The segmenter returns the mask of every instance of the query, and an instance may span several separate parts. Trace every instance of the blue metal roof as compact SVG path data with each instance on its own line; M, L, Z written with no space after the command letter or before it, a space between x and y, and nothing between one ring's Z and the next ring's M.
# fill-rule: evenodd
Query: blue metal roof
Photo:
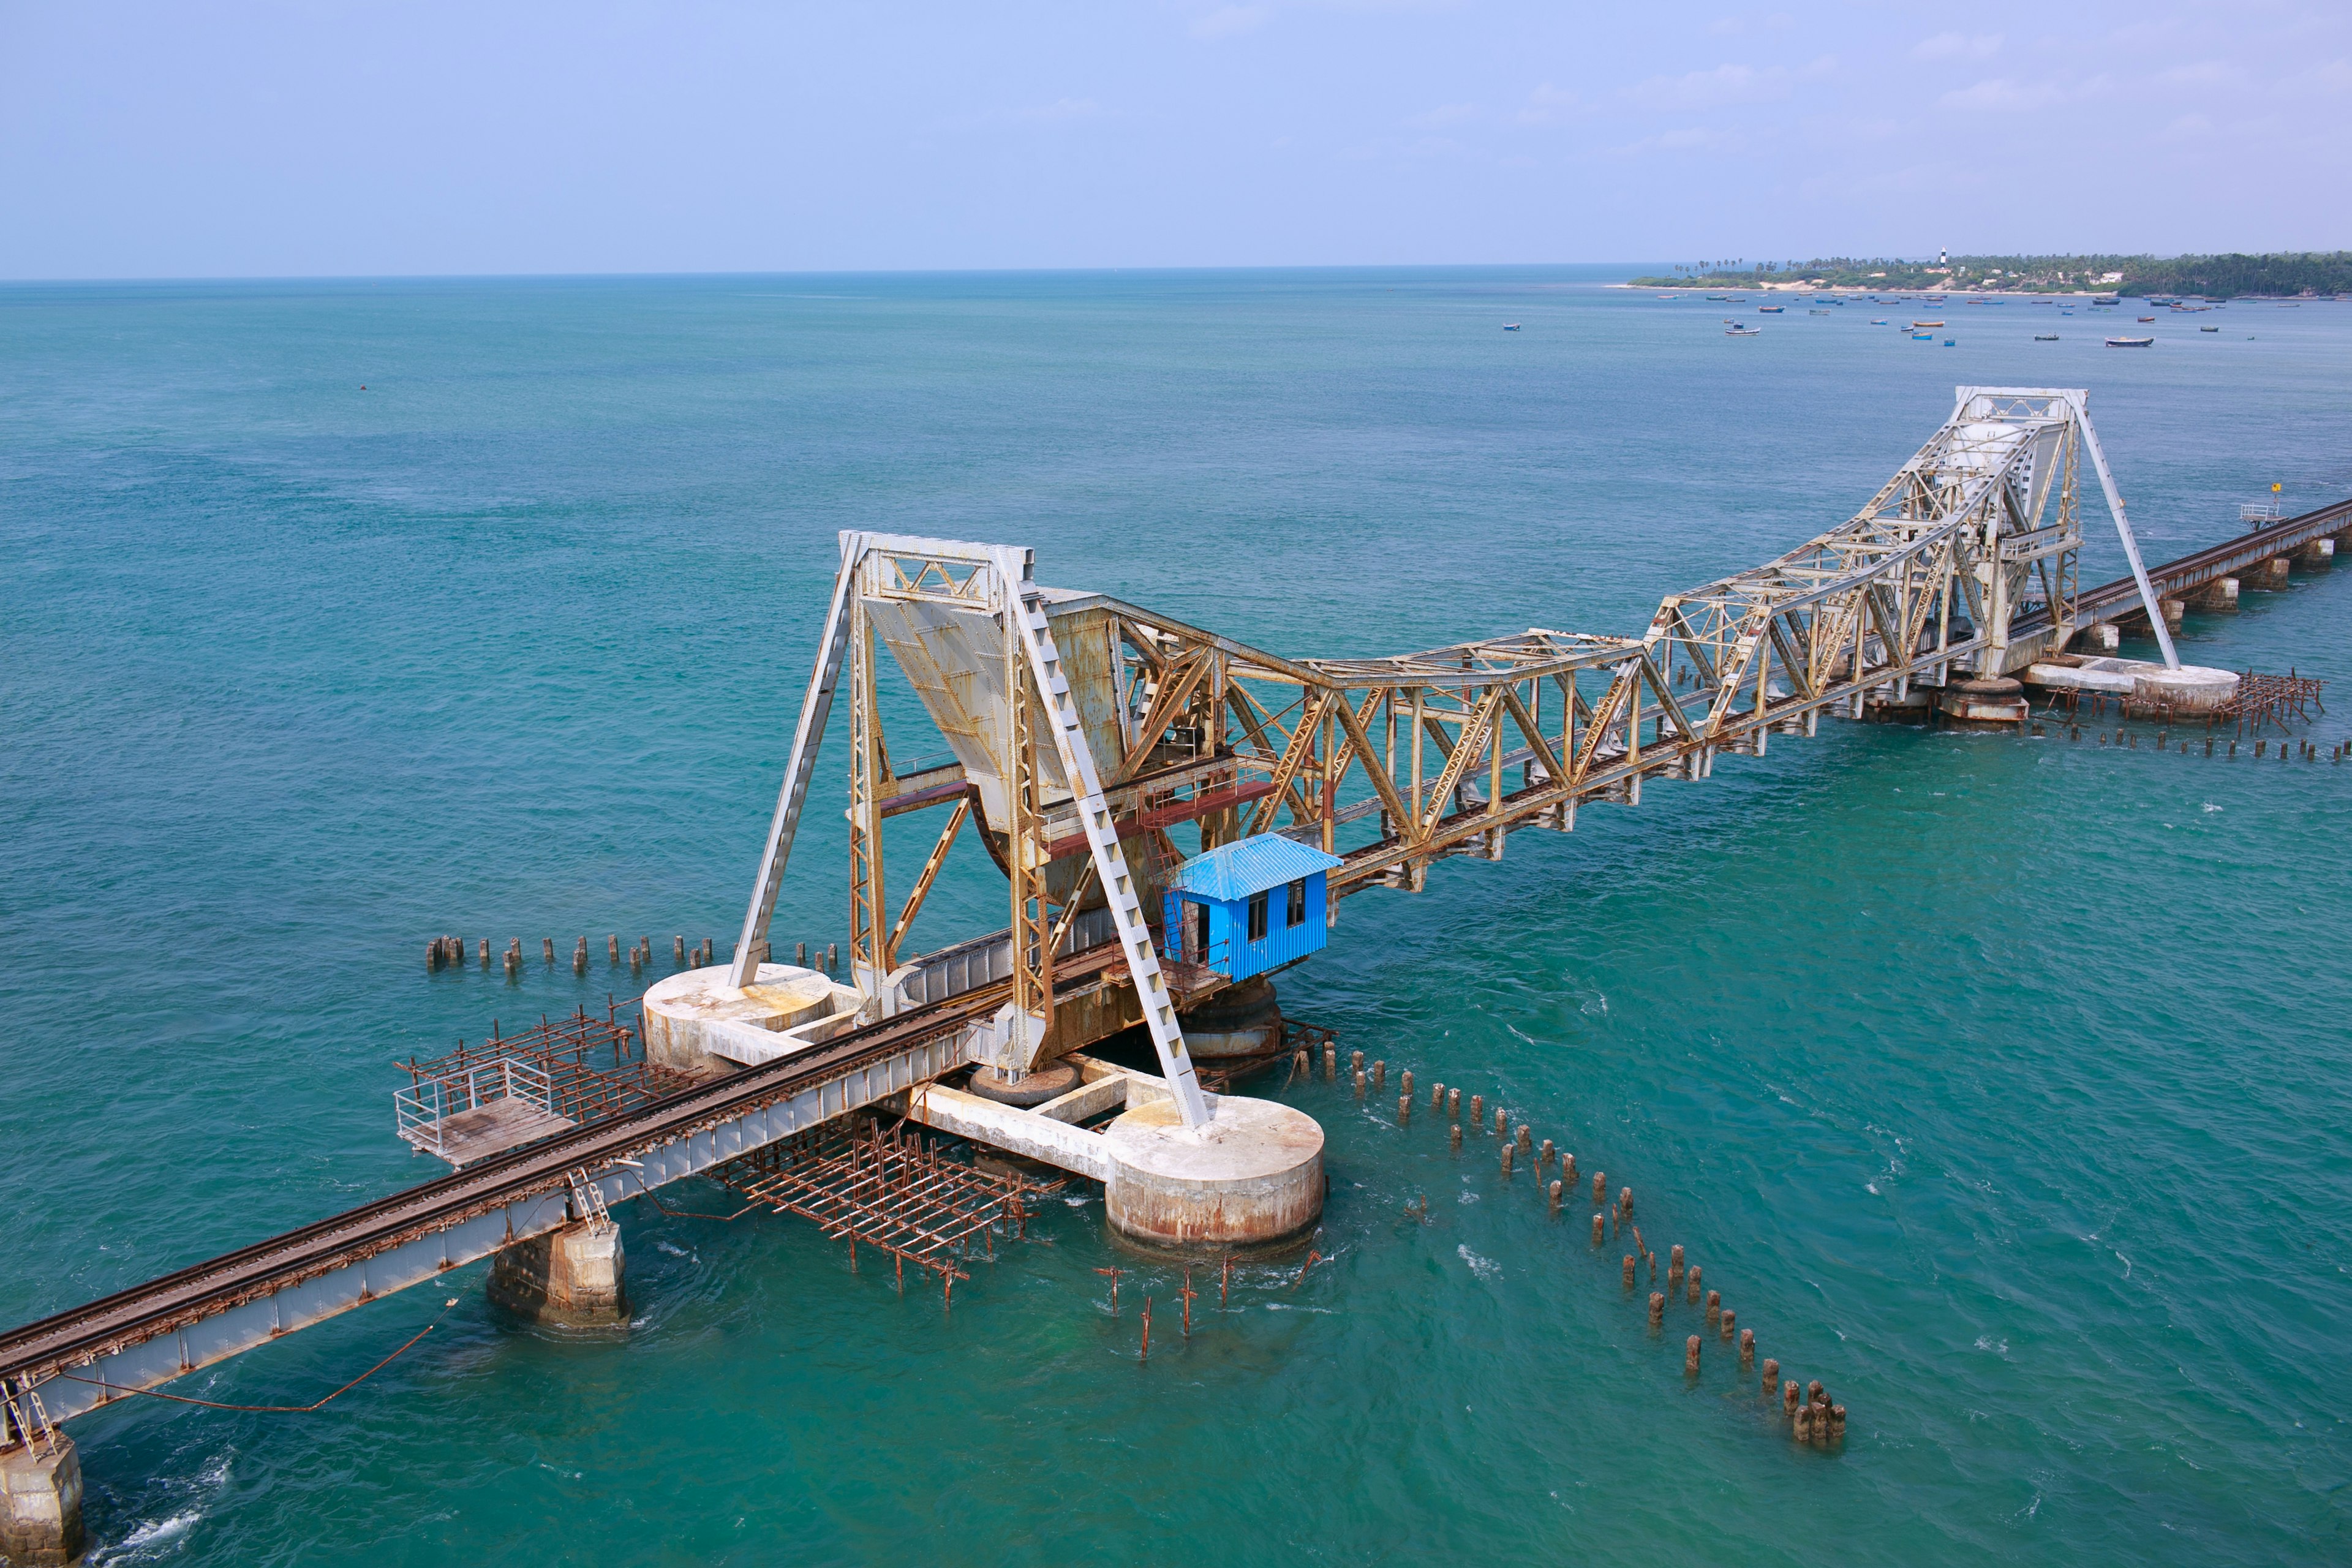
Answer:
M1176 869L1166 884L1169 889L1219 901L1237 900L1307 876L1340 867L1340 858L1271 832L1225 845L1188 860Z

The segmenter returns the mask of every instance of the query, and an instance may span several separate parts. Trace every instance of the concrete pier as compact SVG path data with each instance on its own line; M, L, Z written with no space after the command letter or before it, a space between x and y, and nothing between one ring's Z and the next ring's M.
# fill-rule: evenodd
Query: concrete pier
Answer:
M2019 680L2005 677L1978 677L1945 686L1937 704L1947 727L1964 730L2009 731L2023 726L2032 712Z
M2284 591L2290 584L2291 566L2288 557L2281 555L2261 562L2242 574L2242 584L2244 588L2263 591Z
M1255 1056L1272 1052L1279 1047L1284 1021L1272 981L1261 975L1249 977L1222 991L1201 1006L1179 1015L1186 1047L1196 1058L1213 1061L1221 1058Z
M698 1078L714 1077L805 1048L853 1026L861 999L857 992L814 970L762 963L752 984L738 989L729 984L726 965L697 969L667 976L649 987L643 998L646 1060L656 1066Z
M2292 563L2295 569L2306 571L2324 570L2332 567L2336 545L2334 538L2324 538L2313 542L2293 555Z
M56 1436L53 1452L46 1443L41 1453L22 1446L0 1454L0 1560L14 1568L61 1568L79 1558L86 1542L82 1521L82 1479L73 1441L60 1433Z
M2184 594L2183 598L2189 608L2202 614L2234 614L2239 610L2240 581L2236 576L2221 576Z
M497 1254L488 1289L491 1298L508 1310L540 1321L579 1327L607 1325L625 1321L625 1251L617 1223L581 1221L508 1247Z
M2165 713L2183 717L2207 712L2227 701L2236 689L2239 677L2231 671L2186 665L2176 670L2151 661L2059 655L2030 666L2023 673L2024 681L2046 689L2095 692L2119 699L2127 715L2146 717Z
M1102 1135L1111 1159L1105 1187L1108 1218L1123 1238L1150 1247L1181 1248L1280 1244L1305 1234L1318 1218L1323 1197L1322 1131L1310 1116L1276 1102L1224 1094L1215 1099L1213 1121L1201 1130L1185 1130L1171 1100L1156 1100L1129 1110L1108 1125Z

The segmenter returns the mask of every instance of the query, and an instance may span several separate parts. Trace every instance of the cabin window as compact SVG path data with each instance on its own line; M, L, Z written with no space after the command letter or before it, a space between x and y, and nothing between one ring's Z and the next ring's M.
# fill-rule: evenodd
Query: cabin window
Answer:
M1250 898L1247 904L1247 941L1253 942L1264 940L1267 934L1269 895L1264 891Z
M1307 908L1307 884L1304 878L1289 882L1287 889L1286 927L1297 927L1305 922Z

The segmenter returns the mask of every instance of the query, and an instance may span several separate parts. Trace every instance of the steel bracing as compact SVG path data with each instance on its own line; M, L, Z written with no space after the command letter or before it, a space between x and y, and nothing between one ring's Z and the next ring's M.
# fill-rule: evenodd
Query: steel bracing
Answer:
M1192 1077L1144 927L1160 880L1183 858L1168 828L1198 822L1202 848L1251 834L1280 831L1344 857L1329 881L1335 897L1374 885L1418 889L1432 860L1462 854L1499 857L1507 833L1526 826L1571 829L1580 802L1638 803L1644 780L1706 778L1717 754L1762 754L1772 733L1811 733L1822 710L1858 716L1866 699L2009 672L2074 631L2084 469L2095 472L2142 587L2137 550L2079 390L1959 387L1948 418L1852 520L1759 566L1666 598L1638 637L1538 628L1388 658L1286 658L1122 601L1037 588L1026 550L845 533L841 581L736 966L757 961L782 858L845 637L856 672L852 734L853 949L877 1016L896 1006L900 945L960 826L974 816L1010 881L1013 994L998 1060L1015 1072L1038 1064L1052 1021L1052 958L1080 910L1108 901L1171 1079ZM878 625L957 761L895 778L881 748L869 625ZM883 909L879 822L897 810L954 803L952 814L886 943L874 947ZM2041 628L2028 646L2011 643L2021 619Z

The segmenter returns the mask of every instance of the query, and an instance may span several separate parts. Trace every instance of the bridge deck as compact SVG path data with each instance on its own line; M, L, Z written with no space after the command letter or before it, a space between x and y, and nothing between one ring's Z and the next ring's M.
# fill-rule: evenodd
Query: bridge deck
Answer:
M151 1386L564 1223L572 1173L592 1173L609 1204L705 1169L961 1065L937 1048L971 1019L992 1012L1010 994L1002 981L850 1033L811 1052L668 1095L625 1114L489 1158L465 1170L0 1334L0 1378L37 1382L54 1418L62 1419L106 1402L106 1392ZM1116 943L1075 955L1057 965L1056 982L1083 986L1121 958ZM242 1311L247 1319L230 1328L217 1325Z

